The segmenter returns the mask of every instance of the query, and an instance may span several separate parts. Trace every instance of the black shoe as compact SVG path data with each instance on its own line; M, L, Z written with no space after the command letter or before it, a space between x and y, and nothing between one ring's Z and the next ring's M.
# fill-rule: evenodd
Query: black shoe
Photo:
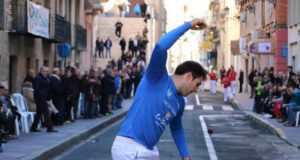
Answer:
M41 132L41 130L35 129L30 129L30 132Z
M57 130L53 129L47 129L47 132L59 132Z

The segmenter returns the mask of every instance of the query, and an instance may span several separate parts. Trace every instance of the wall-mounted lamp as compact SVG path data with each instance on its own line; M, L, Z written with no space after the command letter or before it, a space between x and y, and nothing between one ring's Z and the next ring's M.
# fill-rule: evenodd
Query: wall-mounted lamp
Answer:
M228 6L227 5L224 9L225 15L229 15L229 10L230 10Z

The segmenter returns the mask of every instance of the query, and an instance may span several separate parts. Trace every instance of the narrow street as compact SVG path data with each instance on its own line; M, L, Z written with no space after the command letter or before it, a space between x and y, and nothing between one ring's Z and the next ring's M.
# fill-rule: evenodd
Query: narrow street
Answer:
M267 159L286 160L295 159L297 151L273 134L247 118L242 112L223 102L221 94L213 95L207 92L201 92L197 95L193 94L188 97L188 103L183 119L183 125L184 127L190 154L192 159L209 159L213 160L217 159L224 160L240 160L244 159L259 160ZM73 146L67 149L57 156L52 158L52 160L79 160L83 159L87 160L100 159L106 160L111 158L110 151L112 144L121 124L122 120L121 120L93 135ZM161 160L170 160L181 159L173 140L170 132L167 127L157 146L159 150ZM215 132L210 136L206 131L211 127Z

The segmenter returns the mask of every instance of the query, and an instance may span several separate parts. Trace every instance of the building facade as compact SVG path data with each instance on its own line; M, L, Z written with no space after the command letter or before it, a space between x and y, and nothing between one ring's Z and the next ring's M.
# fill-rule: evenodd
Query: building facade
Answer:
M34 0L30 1L20 0L0 0L1 5L0 12L0 24L1 28L0 35L0 73L1 71L0 80L3 81L8 81L11 92L20 92L24 78L28 69L34 69L37 74L41 66L47 66L51 68L55 66L64 67L71 65L80 67L81 63L81 57L84 53L86 49L86 33L84 17L84 1L82 0L75 1L71 0ZM69 56L65 58L61 58L61 54L58 50L58 46L64 43L69 44L71 52Z

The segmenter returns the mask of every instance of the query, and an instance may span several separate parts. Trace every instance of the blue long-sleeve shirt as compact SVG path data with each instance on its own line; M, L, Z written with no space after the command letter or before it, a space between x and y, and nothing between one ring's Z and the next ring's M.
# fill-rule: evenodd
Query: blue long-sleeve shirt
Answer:
M183 97L178 92L173 81L172 77L167 74L166 64L167 58L167 51L191 26L189 22L188 22L173 30L168 33L158 41L155 47L149 64L145 74L138 87L132 105L122 125L118 135L132 138L139 143L143 145L148 149L152 150L155 145L158 141L165 128L166 125L170 124L170 128L173 138L180 153L181 157L189 157L189 156L182 124L182 117L185 105Z

